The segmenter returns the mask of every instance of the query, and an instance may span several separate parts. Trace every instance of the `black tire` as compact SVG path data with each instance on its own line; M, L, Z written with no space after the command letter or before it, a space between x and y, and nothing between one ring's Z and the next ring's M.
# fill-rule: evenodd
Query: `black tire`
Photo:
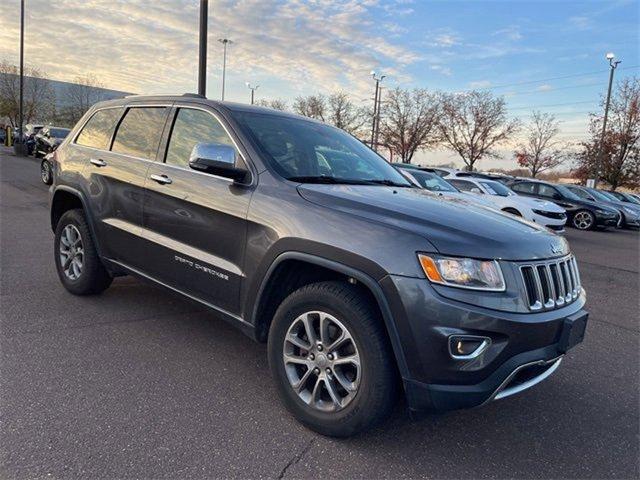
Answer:
M574 214L571 221L573 227L579 230L592 230L596 228L596 223L594 214L588 210L580 210Z
M337 437L344 437L356 434L381 422L389 415L396 402L398 394L397 372L393 354L379 313L369 297L357 286L335 281L310 284L299 289L288 296L277 309L270 328L268 340L268 354L271 371L282 401L288 409L301 423L320 434ZM294 390L288 378L283 357L283 350L288 330L300 315L312 311L322 311L334 316L346 327L354 342L360 356L360 379L358 388L353 399L340 410L329 412L319 410L304 402Z
M50 162L44 159L41 163L41 178L44 184L47 185L51 185L53 180L52 171L52 167Z
M64 287L74 295L88 295L100 293L109 287L113 279L102 263L97 253L84 213L81 209L73 209L64 213L56 226L54 246L54 257L59 278ZM81 239L82 255L82 267L77 278L70 278L63 268L60 247L62 236L65 229L69 225L73 226L79 233Z

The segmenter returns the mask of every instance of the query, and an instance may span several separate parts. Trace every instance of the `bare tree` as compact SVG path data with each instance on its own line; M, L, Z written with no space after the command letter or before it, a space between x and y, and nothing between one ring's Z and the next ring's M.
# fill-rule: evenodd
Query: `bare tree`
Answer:
M323 121L325 121L327 114L327 101L325 96L321 94L316 95L302 96L297 97L294 102L293 107L294 112L305 116Z
M403 163L410 163L416 151L435 146L438 142L438 117L440 109L440 102L437 96L423 89L405 90L397 88L388 92L383 106L384 114L381 123L381 129L382 141L392 152L400 157Z
M524 141L516 148L515 155L516 160L520 166L528 169L534 179L541 172L554 168L562 164L566 158L565 152L561 147L557 137L559 130L559 122L554 115L534 111L529 124L526 129L526 136Z
M52 87L45 73L33 67L25 67L25 73L23 99L24 110L23 115L24 124L36 121L44 121L50 119L54 110L55 99ZM19 71L17 67L3 60L0 64L0 116L8 118L11 126L16 127L19 122Z
M516 119L508 120L505 101L502 97L495 97L489 92L472 91L464 94L448 94L443 97L442 111L439 128L444 143L454 150L463 160L468 170L472 170L477 161L486 156L497 156L495 148L510 138L517 130L520 122Z
M63 98L65 106L63 114L67 122L74 125L92 105L103 99L103 95L100 90L105 87L93 74L87 74L89 75L76 77L73 82L66 87Z
M363 109L358 107L350 100L348 95L344 92L337 92L329 95L327 109L327 122L354 135L358 134L367 121L367 117Z
M289 108L285 100L279 99L271 99L269 100L265 99L261 99L256 102L257 105L282 111L285 111Z
M618 83L611 99L607 129L603 141L601 137L602 118L592 114L589 127L591 138L586 142L582 143L582 148L576 158L578 166L577 173L580 178L597 178L608 183L614 190L621 186L636 187L640 185L640 80L636 77L625 79ZM602 140L602 153L598 154ZM602 102L604 107L604 98Z

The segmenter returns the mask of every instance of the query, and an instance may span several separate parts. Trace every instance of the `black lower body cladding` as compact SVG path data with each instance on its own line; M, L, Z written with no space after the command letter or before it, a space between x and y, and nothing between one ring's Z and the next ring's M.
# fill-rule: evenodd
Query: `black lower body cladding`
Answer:
M582 341L588 315L582 308L585 302L584 294L567 306L539 313L510 313L478 307L441 297L425 279L389 276L380 282L390 303L408 370L402 373L408 405L414 411L441 411L478 406L490 400L501 390L517 391L510 383L524 379L517 390L533 385L553 372L566 351ZM489 343L476 358L455 359L450 348L450 339L458 337L485 338Z

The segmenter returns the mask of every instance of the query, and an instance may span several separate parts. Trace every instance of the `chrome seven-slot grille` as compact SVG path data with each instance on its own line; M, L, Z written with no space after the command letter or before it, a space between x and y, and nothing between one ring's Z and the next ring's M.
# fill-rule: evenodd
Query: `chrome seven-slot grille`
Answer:
M572 254L561 258L532 263L519 266L525 287L530 310L544 310L553 309L568 304L577 299L581 291L581 283L576 260Z

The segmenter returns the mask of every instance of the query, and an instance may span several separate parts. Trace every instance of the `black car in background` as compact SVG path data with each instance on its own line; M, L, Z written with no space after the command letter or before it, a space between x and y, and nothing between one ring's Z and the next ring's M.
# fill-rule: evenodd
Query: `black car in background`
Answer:
M551 201L562 207L567 211L568 219L566 223L580 230L589 230L598 227L616 226L620 222L621 217L617 210L579 197L565 186L534 180L515 180L508 185L518 194Z
M603 192L593 188L575 185L567 185L566 187L581 198L592 201L598 204L615 209L619 212L621 220L619 226L627 228L636 228L640 227L640 208L636 208L625 204L614 197L610 197Z
M629 203L640 207L640 201L637 197L632 194L617 191L607 190L608 191L600 192L607 194L616 198L620 201L625 203Z
M33 155L37 158L41 158L55 150L59 146L69 133L71 129L52 126L44 126L34 137L35 144L34 142Z

